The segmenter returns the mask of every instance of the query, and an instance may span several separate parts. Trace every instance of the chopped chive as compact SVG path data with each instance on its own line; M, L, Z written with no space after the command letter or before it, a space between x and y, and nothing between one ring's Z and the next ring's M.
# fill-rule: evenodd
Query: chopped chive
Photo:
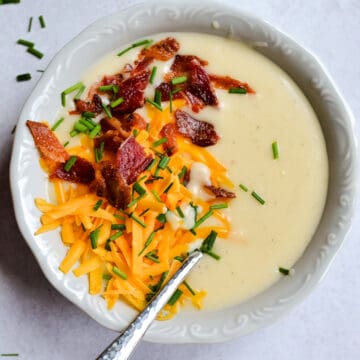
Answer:
M183 281L183 283L185 286L194 297L196 294L195 292L186 281Z
M273 157L274 159L278 159L279 157L279 149L278 144L276 141L272 143L272 147Z
M104 145L105 145L104 141L102 141L99 148L94 148L94 152L95 158L96 163L99 163L101 160L103 156L104 150Z
M175 305L175 304L179 299L182 295L183 293L181 290L177 289L171 297L168 302L168 304L172 306Z
M165 194L168 193L171 188L174 184L172 181L165 189L163 193Z
M52 131L55 131L60 125L64 120L64 117L61 118L57 121L56 122L51 128Z
M91 131L92 130L93 130L95 126L85 118L81 118L79 121L79 123L85 126L86 128L87 126L87 129Z
M158 90L155 91L154 102L157 103L161 108L162 93Z
M121 56L126 53L132 49L133 49L133 46L130 46L126 48L117 54L117 56Z
M149 81L151 83L149 84L153 84L156 74L157 70L157 66L154 66L152 69Z
M207 251L204 253L210 256L216 260L220 260L221 258L220 256L211 251Z
M190 229L189 231L195 236L197 235L197 234L194 229Z
M130 217L136 222L143 227L146 228L146 224L143 222L133 214L132 213Z
M82 113L82 116L86 118L95 118L96 116L97 115L93 112L86 111Z
M34 43L23 39L19 39L17 42L17 44L23 45L27 47L33 47L35 44Z
M40 16L39 17L39 21L41 28L45 28L46 26L45 21L42 15Z
M119 87L116 85L104 85L106 86L101 86L97 89L102 92L111 91L115 94L117 94L119 90Z
M156 200L160 203L162 203L162 201L159 195L155 190L151 190L151 192Z
M152 169L156 163L156 159L153 159L151 163L149 165L146 170L148 170L148 171Z
M266 204L265 203L265 200L259 195L254 191L252 191L251 195L262 205Z
M166 137L164 137L156 141L151 145L154 147L156 147L161 145L167 142L168 140L168 138Z
M179 76L181 77L176 77L171 80L171 84L174 85L181 84L187 81L187 76Z
M112 240L108 239L105 244L104 248L108 251L111 251L111 246L110 245L111 241Z
M146 190L137 182L135 182L133 186L134 191L135 191L140 195L144 195L146 192Z
M167 276L168 272L166 271L167 272L163 272L157 284L148 286L150 290L154 293L158 292L162 286Z
M160 223L165 224L167 222L166 215L164 214L159 214L156 218Z
M111 108L114 108L118 106L124 102L124 98L122 97L119 98L111 102L110 105Z
M115 274L125 280L128 278L127 274L118 268L119 267L113 266L112 270L114 274Z
M28 47L27 50L27 52L33 55L39 59L42 59L44 55L43 53L42 53L38 50L33 47Z
M137 129L133 129L132 133L134 137L135 138L136 138L140 131Z
M92 249L96 249L98 244L98 240L100 229L102 225L101 225L89 234Z
M247 92L248 91L244 88L238 87L240 88L231 88L227 91L231 94L246 94Z
M88 130L87 126L84 125L79 122L76 122L74 125L74 130L78 131L76 132L84 133L88 131Z
M69 143L69 141L66 141L63 145L65 148Z
M81 96L85 90L86 89L85 85L81 85L78 91L74 97L74 100L79 100Z
M142 212L138 215L141 216L142 216L146 214L150 209L151 208L148 208L146 209Z
M28 28L28 32L31 32L32 25L33 17L30 17L29 19Z
M112 224L111 226L111 230L125 230L126 227L125 224Z
M179 174L178 173L178 178L180 179L184 177L185 176L187 171L187 167L185 166L183 166Z
M81 88L84 85L80 82L79 82L74 85L66 89L61 93L62 105L62 106L66 106L66 95L67 95Z
M181 208L179 207L181 206L177 206L176 209L178 213L181 218L184 218L185 216Z
M94 211L96 211L100 208L103 203L103 200L101 199L99 199L96 203L93 208Z
M286 276L288 276L290 274L290 270L285 268L279 267L279 272Z
M201 245L200 249L202 252L206 252L211 251L213 247L217 236L217 232L213 230L209 233L209 234L204 240Z
M144 45L148 45L152 43L153 41L154 40L150 40L146 39L147 40L142 40L134 43L117 54L117 56L121 56L129 51L134 48L137 47Z
M108 118L112 118L112 115L108 106L107 106L103 103L102 102L102 107L105 113Z
M143 249L139 252L138 256L142 255L142 254L151 243L152 242L154 238L156 233L153 230L145 242Z
M165 157L162 157L158 165L158 169L159 168L163 170L165 169L168 164L170 160L170 157L163 156Z
M173 110L173 102L172 95L173 95L171 91L169 91L169 109L171 114Z
M122 231L117 231L117 232L110 236L109 239L110 241L114 241L115 240L121 236L122 236L124 232Z
M175 256L174 259L182 263L185 259L183 257L179 256Z
M0 355L2 357L16 357L20 355L17 353L3 353L1 354ZM21 1L19 0L11 2L7 2L1 3L0 1L0 5L10 3L18 3Z
M77 157L75 156L71 156L69 160L65 163L64 168L65 171L67 172L71 171L70 170L73 166L77 160Z
M196 221L194 225L193 230L200 226L203 222L213 215L213 210L209 210L208 212L204 214L201 218Z
M125 220L127 219L123 216L119 214L113 214L114 217L121 220Z
M179 88L174 89L171 93L173 95L181 91L183 89Z
M244 186L246 185L240 184L239 183L239 188L246 192L248 191L248 187Z
M198 210L198 206L194 204L192 203L194 202L190 202L189 205L194 209L195 215L195 223L197 220Z
M148 98L146 98L145 101L153 106L159 110L162 111L162 108L159 104Z
M172 169L168 166L167 165L166 169L171 175L173 173Z
M148 253L145 255L145 259L146 258L156 263L160 263L160 259L159 261L158 257L154 251L152 251Z
M102 279L107 281L111 279L113 277L109 274L103 274L102 277Z
M79 134L80 133L76 130L72 130L70 133L70 137L73 137Z
M131 208L133 206L145 196L145 194L144 194L142 195L141 195L131 201L127 206L129 208Z
M97 136L95 135L98 135L101 130L101 125L99 124L97 124L91 131L89 135L90 138L93 139Z
M18 82L27 81L31 79L31 74L29 73L23 73L25 74L20 74L16 76L16 79Z
M226 203L223 203L219 204L215 204L210 206L210 209L214 210L219 209L221 209L228 208L228 204Z

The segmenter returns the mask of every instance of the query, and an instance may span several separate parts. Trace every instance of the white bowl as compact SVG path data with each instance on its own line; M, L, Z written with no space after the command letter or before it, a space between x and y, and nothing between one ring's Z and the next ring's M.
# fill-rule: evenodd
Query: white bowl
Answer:
M154 323L146 334L145 340L164 343L203 342L220 342L248 333L273 322L302 300L314 289L324 275L349 230L354 209L356 189L356 142L354 136L352 115L329 76L316 58L293 40L269 24L252 16L245 14L232 5L226 5L216 1L202 1L184 0L147 2L102 19L90 26L67 45L56 55L23 108L17 127L12 156L10 173L12 193L17 221L21 231L47 278L58 291L104 326L119 331L135 316L135 312L123 304L118 304L113 311L107 311L103 298L88 295L87 279L76 279L72 273L65 275L58 270L58 266L66 251L57 231L34 237L34 232L39 226L40 213L34 205L34 197L47 197L48 179L38 164L38 153L25 123L27 119L38 120L53 119L60 106L60 92L77 81L83 72L106 53L136 39L154 33L177 31L201 32L230 37L252 43L263 54L276 63L290 75L307 96L318 116L326 139L330 168L329 190L325 209L319 226L313 239L303 255L295 266L296 271L294 277L284 277L271 288L242 304L216 312L182 312L173 320Z

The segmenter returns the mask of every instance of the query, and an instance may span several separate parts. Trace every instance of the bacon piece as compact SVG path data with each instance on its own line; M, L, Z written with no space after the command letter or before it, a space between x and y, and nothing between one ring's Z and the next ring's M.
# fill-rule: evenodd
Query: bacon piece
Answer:
M163 82L156 88L162 95L161 97L162 101L169 101L171 91L174 90L172 85L169 83ZM172 95L172 99L179 99L184 97L181 91L180 92L176 92L176 93ZM180 87L182 85L177 85L177 87Z
M167 75L166 73L165 79L168 81L175 77L182 76L188 76L191 70L191 63L194 59L195 60L202 66L204 66L208 65L208 62L196 56L190 55L176 55L173 64L172 63L170 70L171 70Z
M216 198L223 198L225 199L234 198L236 197L235 193L231 192L220 187L217 187L210 185L211 186L205 185L205 188L215 195Z
M177 129L176 131L176 125L172 123L169 123L164 126L160 132L160 136L165 137L167 138L167 142L164 143L163 146L169 156L175 153L178 149L176 138Z
M141 60L136 60L135 63L135 68L132 70L131 75L134 75L147 69L149 66L154 60L153 58L149 57L145 57Z
M205 121L195 119L189 114L184 111L178 109L175 112L176 123L178 132L182 135L186 137L191 139L192 143L199 146L204 147L210 146L216 144L219 139L219 137L216 132L213 125Z
M121 74L110 75L104 76L101 82L101 85L105 85L103 86L110 85L120 85L121 83L124 79L123 75L120 73Z
M107 118L103 118L100 120L100 124L103 132L105 132L111 130L115 130L120 132L124 129L122 129L120 121L116 118L109 118L105 117Z
M121 124L122 128L126 131L129 132L134 128L141 130L142 130L146 129L147 123L143 117L137 113L133 113L126 115L118 119Z
M76 110L81 113L84 112L93 112L96 114L100 114L102 111L102 101L99 95L95 93L92 98L92 101L88 101L80 100L81 99L75 100L75 102Z
M91 163L85 159L81 158L82 157L77 157L77 159L73 166L72 166L69 171L64 170L65 163L58 164L56 168L50 175L50 179L58 178L66 181L71 182L85 184L90 184L94 180L95 176L95 172L93 167Z
M33 137L35 143L40 153L43 158L57 162L65 162L69 159L69 155L63 146L59 141L55 135L46 124L32 121L29 119L26 123Z
M185 90L184 95L185 93L185 97L188 103L191 107L192 111L196 112L197 113L205 106L204 102L188 90Z
M100 147L102 142L104 143L104 149L114 153L116 153L124 139L121 135L117 130L108 130L103 135L94 138L94 147L98 148Z
M216 96L211 86L209 75L207 73L197 60L193 60L190 62L191 68L191 81L189 86L188 91L197 97L202 100L205 105L217 105L218 101Z
M137 143L134 137L130 136L128 139L123 142L118 151L116 157L116 166L121 177L125 180L128 185L136 181L137 176L145 170L149 165L153 159L151 155L147 156L144 149L141 145Z
M162 61L166 61L172 58L175 54L180 48L180 45L176 39L168 37L166 39L159 41L148 48L144 48L141 52L140 56L141 56L158 60Z
M144 105L144 92L149 80L150 72L151 71L147 70L139 73L123 81L119 86L119 90L118 97L121 97L125 100L120 105L113 109L114 113L119 115L131 113Z
M249 85L248 83L239 81L228 76L221 76L213 74L209 74L210 81L211 81L216 88L224 89L227 90L231 88L242 88L246 89L247 93L254 94L256 93Z

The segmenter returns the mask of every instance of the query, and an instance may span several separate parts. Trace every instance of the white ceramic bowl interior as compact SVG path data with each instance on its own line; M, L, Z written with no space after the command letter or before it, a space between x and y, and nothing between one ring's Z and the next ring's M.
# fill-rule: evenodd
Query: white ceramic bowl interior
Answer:
M285 277L269 289L248 301L237 306L214 312L198 311L180 313L174 320L154 323L146 335L146 340L167 343L196 342L219 342L243 335L273 322L307 296L320 281L341 245L349 229L354 207L356 188L356 143L354 137L352 116L327 73L314 56L294 41L269 24L252 16L245 14L235 7L215 1L201 1L183 0L179 1L149 1L98 21L86 29L59 52L46 70L23 109L16 131L11 164L11 185L16 217L21 231L47 278L58 291L104 326L117 330L121 329L135 316L135 312L123 304L118 304L113 311L108 311L102 297L88 295L87 279L76 279L72 273L65 275L58 270L58 266L66 251L57 231L34 237L34 232L39 226L40 213L34 205L34 197L47 197L48 186L46 174L41 170L38 161L38 153L24 122L28 119L40 121L46 119L52 120L60 106L60 96L61 91L76 82L88 67L110 51L134 40L154 33L180 31L202 32L241 40L250 43L260 52L276 63L292 77L307 96L316 112L325 135L330 166L330 178L328 196L323 216L315 235L302 257L295 265L295 276Z

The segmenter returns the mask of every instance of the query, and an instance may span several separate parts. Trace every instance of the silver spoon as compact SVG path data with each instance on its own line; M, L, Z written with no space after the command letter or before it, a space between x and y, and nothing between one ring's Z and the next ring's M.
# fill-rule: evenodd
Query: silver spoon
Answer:
M146 331L163 307L165 306L172 295L178 287L184 280L192 268L196 265L203 255L200 251L196 251L190 254L179 269L157 295L127 328L97 357L97 360L127 360L135 348L138 343L144 335Z

